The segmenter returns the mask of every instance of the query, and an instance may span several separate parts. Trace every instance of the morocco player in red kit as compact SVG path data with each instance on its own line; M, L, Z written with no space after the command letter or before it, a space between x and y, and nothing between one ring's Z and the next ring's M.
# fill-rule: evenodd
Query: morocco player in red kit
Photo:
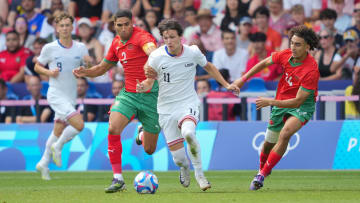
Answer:
M142 81L146 79L144 72L144 67L151 52L156 49L156 42L150 33L133 26L132 19L132 15L130 10L119 10L114 17L114 22L117 35L114 39L107 55L101 63L88 69L80 67L73 71L76 76L81 77L96 77L102 75L120 60L124 68L125 80L125 87L117 96L115 102L112 106L109 121L108 152L114 175L112 183L109 187L104 190L108 193L120 191L125 189L125 184L122 175L121 161L122 149L120 135L133 116L137 116L143 127L142 140L146 153L151 154L155 152L159 132L161 130L158 121L157 106L158 86L157 82L147 93L136 93L136 87L137 81Z
M315 105L318 88L319 73L317 64L314 58L308 52L317 47L319 41L315 33L310 29L304 26L293 27L289 35L290 43L290 48L282 51L273 53L272 55L257 64L241 78L233 82L241 88L248 78L259 72L263 69L273 64L279 64L284 68L283 75L279 82L275 99L259 97L256 101L257 109L268 106L273 106L264 142L260 156L260 167L259 172L254 178L250 186L250 190L257 190L262 187L265 177L269 175L273 167L279 162L286 150L291 136L298 131L301 127L305 125L312 116L315 110Z

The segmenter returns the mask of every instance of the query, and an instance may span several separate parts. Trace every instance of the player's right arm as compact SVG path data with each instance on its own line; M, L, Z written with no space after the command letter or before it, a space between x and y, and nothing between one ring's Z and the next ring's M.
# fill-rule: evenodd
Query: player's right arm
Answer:
M240 88L244 85L247 79L252 77L252 76L261 71L265 68L273 64L272 57L273 56L270 56L266 58L258 63L240 78L234 81L233 84L234 84Z
M89 68L84 68L86 67L81 66L73 70L73 74L77 77L96 77L100 76L104 74L114 66L114 64L113 63L109 63L105 60L103 60L100 64L93 66Z

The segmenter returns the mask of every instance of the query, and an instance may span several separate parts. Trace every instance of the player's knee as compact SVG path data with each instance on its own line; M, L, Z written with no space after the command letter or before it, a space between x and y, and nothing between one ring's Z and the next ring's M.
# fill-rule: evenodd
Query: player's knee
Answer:
M288 128L283 128L280 133L279 140L283 142L289 141L292 135L292 130Z
M109 134L114 135L116 135L120 134L120 128L115 125L114 125L110 123L109 124L109 131L108 129L109 133Z
M80 122L75 126L74 127L76 130L81 131L84 129L84 122L82 121Z

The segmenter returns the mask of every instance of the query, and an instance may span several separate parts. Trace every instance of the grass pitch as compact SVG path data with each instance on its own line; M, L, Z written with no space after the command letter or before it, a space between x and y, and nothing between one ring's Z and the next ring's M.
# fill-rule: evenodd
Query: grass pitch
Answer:
M42 181L39 174L28 172L0 172L0 203L21 202L115 202L129 203L138 202L144 203L149 202L161 203L159 202L173 203L177 202L186 203L199 202L203 203L218 202L304 202L360 202L360 171L288 171L274 170L270 176L266 179L264 187L258 191L248 191L249 185L256 171L211 171L204 173L212 184L212 188L205 192L201 191L196 183L194 176L192 175L191 183L189 188L183 188L180 184L178 178L179 172L155 172L159 180L159 188L155 195L143 195L137 194L133 188L133 180L138 172L124 172L125 181L127 185L127 191L110 194L104 193L104 188L110 184L112 177L112 172L51 172L52 181Z

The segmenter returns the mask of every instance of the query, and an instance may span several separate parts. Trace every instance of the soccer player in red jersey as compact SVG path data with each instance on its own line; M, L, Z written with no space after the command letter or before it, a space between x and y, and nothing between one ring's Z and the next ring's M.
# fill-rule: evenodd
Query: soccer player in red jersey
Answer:
M317 64L315 60L308 52L318 46L319 41L314 31L304 26L294 27L290 32L289 37L291 43L289 49L273 53L273 54L257 64L241 78L233 82L241 88L248 79L265 68L273 64L279 64L284 68L283 75L279 82L275 99L259 97L256 101L257 110L267 106L273 106L271 113L270 120L267 129L265 139L260 156L260 167L259 172L252 181L250 186L250 190L258 190L263 186L264 178L269 175L273 167L280 161L286 150L291 136L298 131L301 127L305 125L312 116L315 110L315 105L318 88L319 73Z
M124 68L125 78L125 86L116 98L115 102L112 106L109 121L108 150L110 160L114 174L114 178L111 185L104 191L110 193L120 191L125 189L125 184L122 175L121 161L122 149L120 135L133 116L137 116L142 125L142 135L140 141L143 145L145 150L148 154L152 154L156 149L158 135L161 129L158 121L157 106L158 86L157 82L147 93L136 93L136 87L137 81L142 81L146 79L144 72L144 67L151 52L156 49L156 41L151 34L139 28L133 27L131 10L119 10L114 17L114 22L117 35L114 39L107 55L101 63L90 68L79 67L72 72L78 77L96 77L102 75L106 72L119 61L120 61Z

